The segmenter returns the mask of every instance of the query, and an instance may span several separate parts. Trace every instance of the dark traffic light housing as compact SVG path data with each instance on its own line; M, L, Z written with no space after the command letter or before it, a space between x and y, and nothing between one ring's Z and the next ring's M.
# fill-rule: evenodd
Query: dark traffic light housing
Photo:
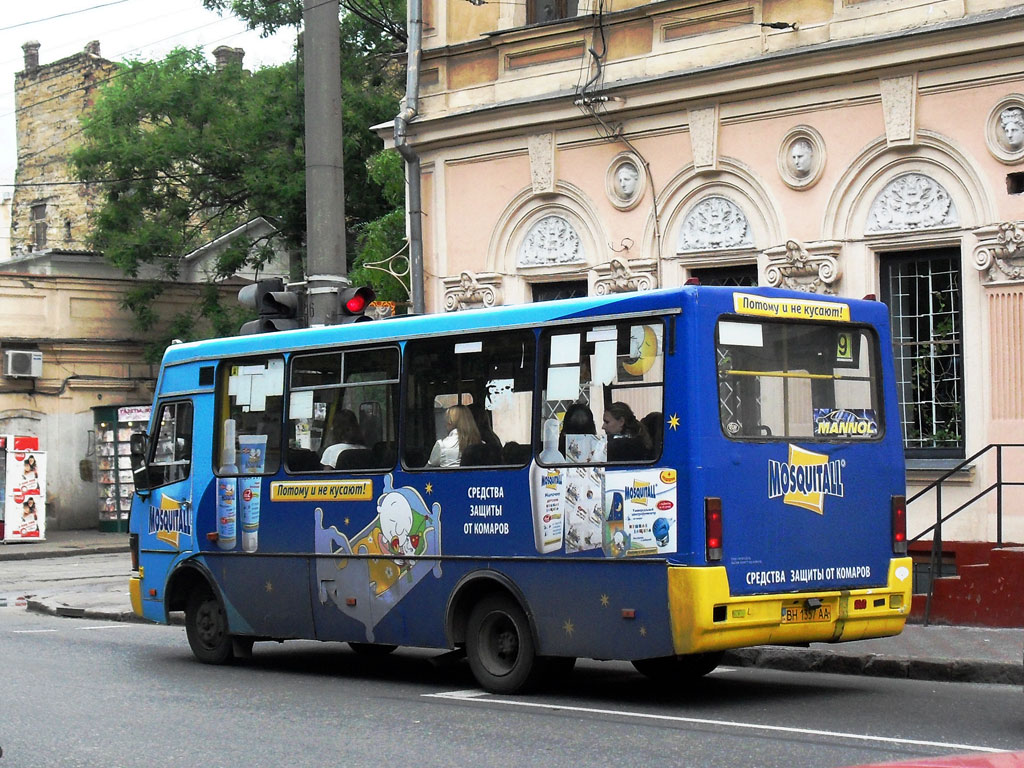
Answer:
M375 298L375 292L369 286L342 288L338 294L338 322L342 324L360 322L373 319L364 314Z
M288 291L282 278L267 278L242 288L239 292L238 299L240 303L257 311L259 315L258 319L243 324L240 329L240 335L245 335L294 329L304 327L305 323L300 315L299 298L298 294Z

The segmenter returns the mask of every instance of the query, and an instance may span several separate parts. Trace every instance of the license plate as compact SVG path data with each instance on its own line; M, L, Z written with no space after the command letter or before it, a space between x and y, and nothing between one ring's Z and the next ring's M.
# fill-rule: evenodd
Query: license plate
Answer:
M781 623L786 624L797 623L830 622L832 619L832 605L824 605L811 609L801 605L787 605L782 608Z

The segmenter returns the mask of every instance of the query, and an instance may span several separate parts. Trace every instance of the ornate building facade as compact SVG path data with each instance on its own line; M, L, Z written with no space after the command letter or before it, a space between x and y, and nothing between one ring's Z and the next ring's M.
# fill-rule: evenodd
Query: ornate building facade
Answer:
M876 295L891 307L911 493L989 443L1014 442L1024 428L1024 44L1024 3L1001 0L593 0L577 4L425 2L418 116L410 123L410 142L421 161L426 308L440 312L564 295L595 294L678 285L693 276L705 283L760 284L838 296ZM947 529L946 538L994 541L996 521L989 508L959 516ZM995 468L985 457L957 474L955 495L969 496L991 481ZM1003 539L1024 540L1024 497L1004 506ZM911 507L912 534L935 518L927 499Z

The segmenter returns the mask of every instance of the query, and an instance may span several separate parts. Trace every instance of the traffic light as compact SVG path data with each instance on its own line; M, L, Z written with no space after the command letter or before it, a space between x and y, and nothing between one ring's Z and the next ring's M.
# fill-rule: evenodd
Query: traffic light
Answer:
M292 329L303 327L304 323L299 314L299 295L286 290L283 278L267 278L242 288L239 292L238 299L241 304L256 310L259 314L259 318L241 325L240 335L246 335Z
M374 291L368 286L342 288L338 294L339 313L338 318L339 324L367 321L372 319L364 314L375 297Z

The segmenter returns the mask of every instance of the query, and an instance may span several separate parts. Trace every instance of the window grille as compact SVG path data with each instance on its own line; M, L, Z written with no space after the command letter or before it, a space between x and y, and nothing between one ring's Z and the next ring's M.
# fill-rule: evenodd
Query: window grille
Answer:
M962 348L961 285L959 255L957 251L942 250L931 253L883 258L881 267L883 299L889 306L892 327L894 356L901 408L901 417L907 455L962 456L964 448L964 389Z

